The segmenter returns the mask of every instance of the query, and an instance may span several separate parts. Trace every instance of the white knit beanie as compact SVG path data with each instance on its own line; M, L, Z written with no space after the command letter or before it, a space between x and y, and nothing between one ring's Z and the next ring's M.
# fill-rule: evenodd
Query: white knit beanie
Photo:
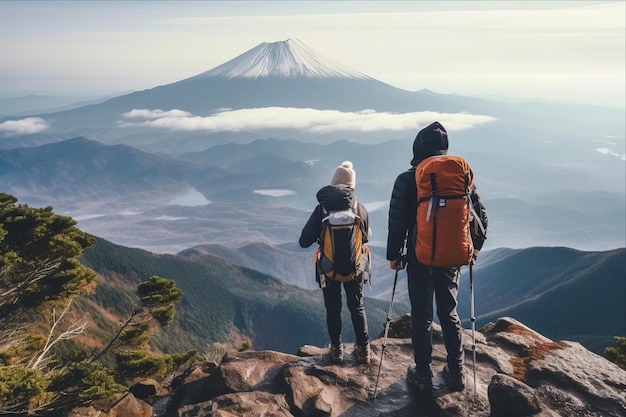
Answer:
M330 180L330 185L335 186L339 186L348 187L354 189L356 184L356 174L353 168L352 162L348 161L344 161L341 165L336 168Z

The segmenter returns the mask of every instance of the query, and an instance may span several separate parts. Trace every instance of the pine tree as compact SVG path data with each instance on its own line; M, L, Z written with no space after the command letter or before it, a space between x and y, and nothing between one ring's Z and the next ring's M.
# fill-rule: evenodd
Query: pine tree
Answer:
M618 365L622 369L626 370L626 337L615 336L614 338L616 345L615 347L607 347L605 350L605 354L608 360Z
M12 321L27 310L32 311L43 304L68 298L79 294L96 275L93 271L80 264L78 258L85 249L93 245L95 241L92 236L78 229L75 222L71 217L58 215L53 212L51 207L33 208L23 204L17 204L17 198L0 192L0 325L10 317Z
M60 341L69 339L85 330L83 324L78 322L63 323L73 297L83 292L96 276L95 272L82 265L78 259L84 250L96 242L92 236L78 229L72 218L55 214L51 207L35 208L17 202L16 197L0 192L0 413L38 415L62 415L68 408L122 391L124 387L115 382L113 371L100 364L92 364L81 361L59 364L53 359L52 347ZM57 306L67 305L58 317L55 312ZM46 323L50 323L47 331L40 331Z
M140 376L164 376L196 356L193 350L179 354L159 355L149 352L150 324L154 322L166 327L174 319L175 305L183 295L172 280L154 276L137 286L138 302L118 331L98 354L89 355L86 348L76 344L76 351L61 358L55 350L61 343L85 332L87 321L76 319L69 313L74 297L87 291L96 276L95 272L81 264L79 259L85 249L95 244L94 237L78 229L72 218L55 214L51 207L33 208L20 203L11 195L0 193L0 415L64 416L73 408L125 391L124 382ZM108 367L100 359L112 350L117 363L116 369Z
M138 305L134 306L129 316L109 342L101 351L93 356L95 360L100 359L113 348L129 347L144 348L149 340L149 322L155 320L160 326L166 326L171 323L174 317L175 305L182 297L182 292L175 285L174 281L157 276L153 276L146 281L139 284L136 291L140 297Z

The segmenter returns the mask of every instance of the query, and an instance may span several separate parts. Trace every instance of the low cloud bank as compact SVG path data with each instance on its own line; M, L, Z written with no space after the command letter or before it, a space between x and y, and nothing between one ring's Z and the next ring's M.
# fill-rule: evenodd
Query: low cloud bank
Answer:
M11 120L0 123L0 132L4 132L10 135L18 135L33 134L42 132L49 128L49 125L44 119L36 117L30 117L25 119L17 120Z
M165 111L158 109L136 109L122 115L124 119L117 124L122 127L150 127L166 129L173 131L197 131L201 130L214 132L227 131L249 131L261 129L275 129L279 128L305 130L316 133L326 133L334 131L353 131L370 132L382 130L415 130L436 120L440 121L449 131L457 131L467 129L496 120L492 116L463 113L418 112L402 113L379 112L368 109L356 112L343 112L335 110L322 110L307 108L267 107L235 110L225 109L204 117L176 109Z

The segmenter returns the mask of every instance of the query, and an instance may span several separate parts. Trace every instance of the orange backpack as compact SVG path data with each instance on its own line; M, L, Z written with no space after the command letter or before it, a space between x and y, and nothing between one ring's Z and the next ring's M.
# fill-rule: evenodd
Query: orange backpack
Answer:
M433 267L450 268L471 264L474 248L470 232L470 221L473 210L470 197L470 191L473 187L473 173L468 162L463 157L447 155L438 155L427 158L416 167L415 174L417 188L418 204L416 217L417 227L417 239L415 247L415 253L419 262L425 265Z

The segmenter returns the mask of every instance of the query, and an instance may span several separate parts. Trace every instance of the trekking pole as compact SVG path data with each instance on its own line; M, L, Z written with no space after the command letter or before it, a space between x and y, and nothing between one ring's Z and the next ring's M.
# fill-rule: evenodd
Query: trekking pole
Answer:
M470 280L470 307L472 338L473 367L474 392L477 393L476 368L476 353L475 330L475 323L476 321L474 309L474 290L473 281L472 262L469 266Z
M386 347L389 328L393 306L396 287L399 270L396 269L393 286L390 304L386 321L384 336L382 347L381 354L377 376L376 380L374 393L373 398L376 399L378 385L382 366L385 351Z

